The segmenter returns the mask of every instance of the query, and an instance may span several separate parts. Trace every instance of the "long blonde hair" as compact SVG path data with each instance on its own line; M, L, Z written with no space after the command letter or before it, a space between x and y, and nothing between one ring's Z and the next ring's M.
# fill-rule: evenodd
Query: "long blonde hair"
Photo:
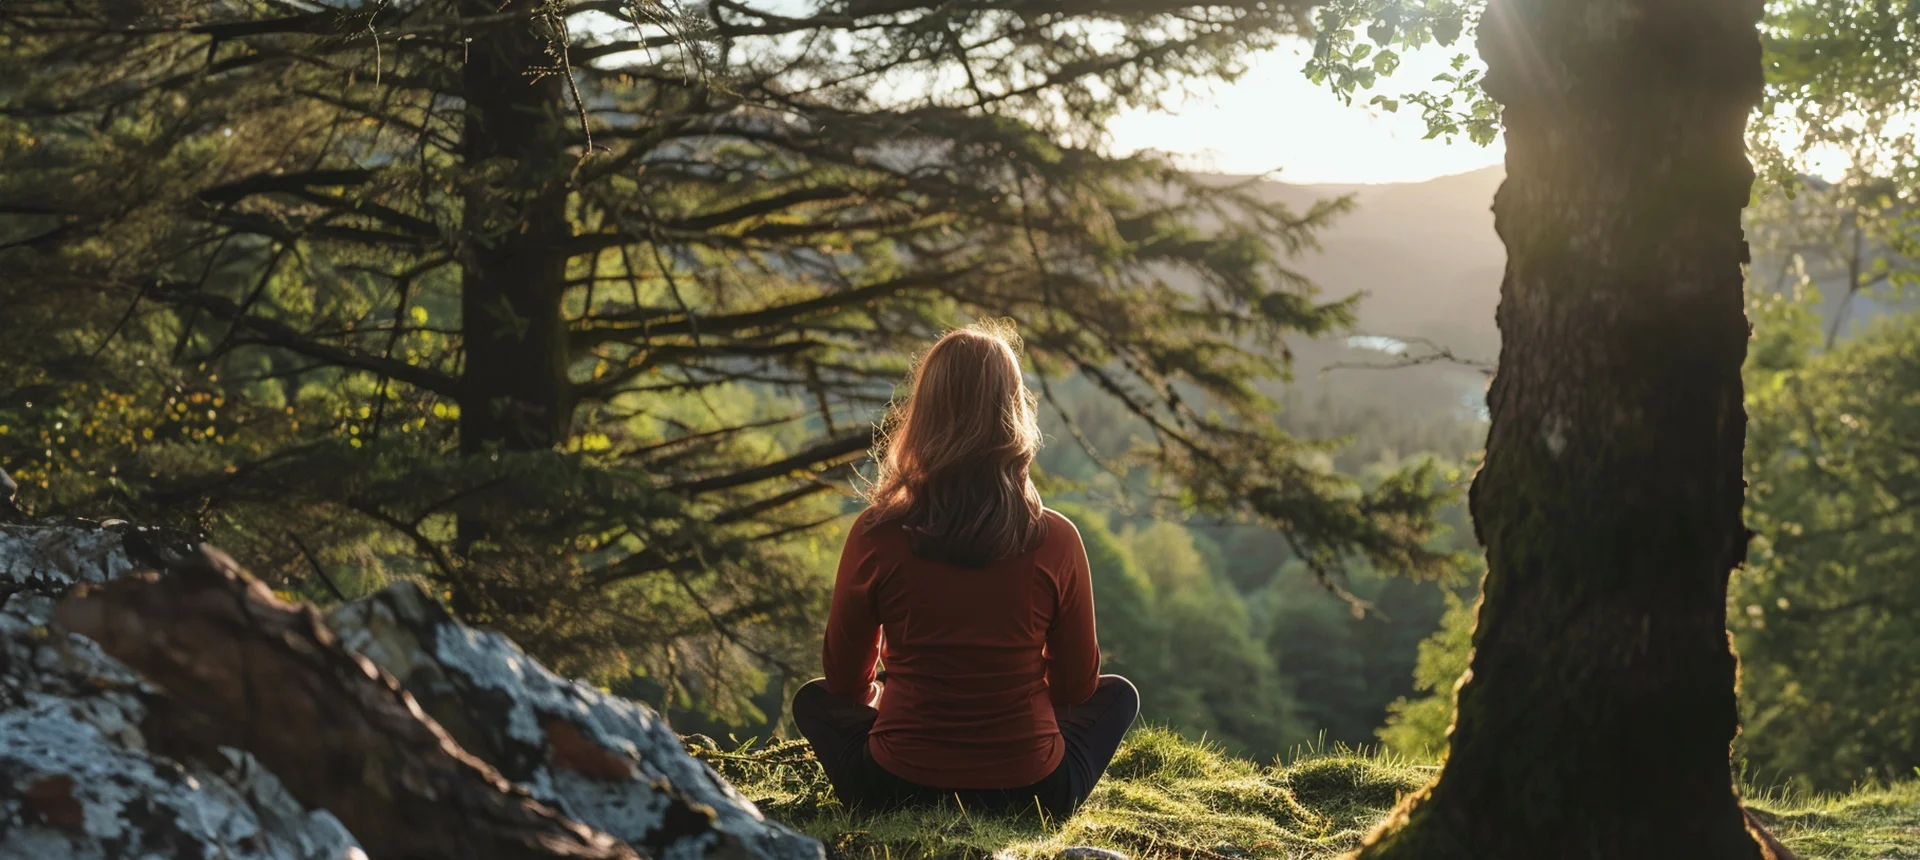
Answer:
M916 554L973 567L1026 552L1044 537L1043 505L1028 473L1041 443L1035 397L1023 382L1017 334L1009 323L994 321L975 324L947 333L917 361L908 398L891 411L877 456L880 472L869 494L869 527L896 522L912 534Z

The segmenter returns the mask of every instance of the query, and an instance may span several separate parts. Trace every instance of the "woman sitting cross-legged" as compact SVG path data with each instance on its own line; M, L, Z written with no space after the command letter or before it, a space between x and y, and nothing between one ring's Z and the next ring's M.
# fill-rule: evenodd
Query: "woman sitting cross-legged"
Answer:
M1028 474L1040 441L1034 398L1023 382L1014 336L1002 327L974 326L944 336L919 361L908 402L894 414L869 508L856 519L840 559L823 651L826 677L801 688L791 711L843 803L868 811L937 804L952 798L968 810L1044 813L1057 820L1073 814L1090 794L1138 712L1138 693L1123 677L1101 676L1088 559L1076 528L1063 515L1045 508Z

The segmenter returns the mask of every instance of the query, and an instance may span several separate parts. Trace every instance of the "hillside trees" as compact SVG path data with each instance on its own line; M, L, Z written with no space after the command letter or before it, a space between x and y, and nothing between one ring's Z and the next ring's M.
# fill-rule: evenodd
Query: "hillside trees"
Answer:
M1307 730L1297 718L1299 707L1252 629L1246 605L1195 547L1196 536L1175 523L1161 522L1115 534L1105 514L1079 503L1061 502L1054 505L1075 522L1086 545L1098 602L1103 670L1128 677L1141 690L1142 708L1152 721L1192 739L1206 738L1244 755L1271 756L1304 739Z
M1920 250L1920 232L1909 238L1899 234L1917 226L1909 199L1897 197L1894 182L1854 167L1833 181L1815 177L1800 178L1795 193L1788 194L1774 188L1761 188L1748 226L1755 254L1750 274L1752 288L1789 298L1817 286L1827 319L1822 344L1832 350L1843 335L1862 329L1872 319L1875 308L1867 303L1897 302L1909 287L1920 282L1920 268L1913 255Z
M1410 473L1366 488L1303 462L1300 444L1260 419L1269 405L1255 384L1285 375L1287 335L1320 333L1350 320L1348 303L1322 300L1285 263L1341 204L1290 212L1233 186L1199 182L1150 157L1109 158L1096 149L1101 121L1125 105L1152 104L1178 80L1233 74L1241 57L1301 28L1302 7L1290 3L828 2L805 10L724 0L699 17L642 1L437 0L349 5L296 0L24 2L0 10L0 301L7 304L0 452L40 508L197 522L276 579L327 597L363 586L338 575L345 568L428 579L465 617L502 628L564 669L700 675L740 692L760 683L754 666L794 664L809 650L826 549L819 540L913 351L947 325L981 315L1018 318L1036 370L1079 374L1149 428L1140 451L1188 507L1283 529L1317 566L1360 557L1384 567L1430 572L1445 560L1424 545L1434 503L1427 476Z
M1758 533L1746 567L1737 574L1729 615L1741 657L1745 730L1739 747L1753 779L1832 791L1864 781L1909 778L1920 753L1920 635L1914 622L1920 611L1920 588L1912 539L1920 490L1919 448L1920 318L1911 314L1882 322L1827 354L1780 350L1795 361L1750 368L1753 427L1749 448L1750 520ZM1780 320L1781 336L1790 336L1790 322ZM1819 333L1807 330L1799 339L1817 341Z
M1351 564L1334 571L1315 571L1284 535L1254 523L1223 522L1207 516L1182 517L1179 509L1142 503L1151 492L1141 475L1105 471L1074 445L1050 446L1039 459L1051 503L1074 518L1088 544L1100 597L1101 639L1112 668L1141 686L1144 713L1190 738L1206 737L1250 755L1272 755L1315 743L1369 744L1390 703L1408 693L1417 644L1438 622L1444 607L1441 589L1468 584L1470 535L1458 493L1468 471L1456 464L1485 428L1463 420L1452 426L1425 415L1371 409L1349 412L1324 399L1287 403L1271 420L1302 437L1338 439L1340 447L1314 456L1364 484L1392 479L1412 462L1432 471L1435 491L1449 494L1427 546L1449 560L1433 580L1415 581L1394 570ZM1144 436L1147 428L1114 412L1115 405L1078 380L1053 386L1064 415L1044 422L1045 429L1064 437L1076 423L1096 450L1125 450L1129 435ZM1120 539L1112 539L1094 522L1109 523Z
M1377 737L1390 750L1416 760L1439 758L1445 753L1447 735L1454 715L1455 688L1467 669L1474 623L1474 607L1456 595L1449 594L1439 628L1417 645L1417 659L1413 674L1414 689L1424 694L1417 697L1403 697L1390 704L1385 722L1376 730Z
M1733 789L1727 751L1738 723L1725 613L1728 576L1744 555L1742 455L1745 427L1740 371L1749 337L1741 288L1747 252L1740 223L1754 176L1744 148L1747 119L1762 98L1760 3L1747 0L1573 2L1569 0L1496 0L1485 10L1477 40L1487 63L1486 92L1501 105L1509 175L1495 201L1497 227L1510 252L1498 316L1504 346L1489 398L1492 417L1486 459L1469 495L1474 523L1489 558L1468 678L1460 687L1448 759L1439 778L1369 839L1361 857L1532 857L1578 852L1601 856L1762 857Z

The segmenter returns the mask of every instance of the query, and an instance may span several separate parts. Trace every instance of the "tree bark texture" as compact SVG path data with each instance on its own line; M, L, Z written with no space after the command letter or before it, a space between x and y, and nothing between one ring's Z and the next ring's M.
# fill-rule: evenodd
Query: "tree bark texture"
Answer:
M466 753L386 674L361 655L342 647L312 609L285 605L218 551L205 550L198 562L178 565L165 577L150 573L81 588L61 603L55 616L62 626L98 642L103 650L167 692L144 726L148 739L181 748L229 746L246 751L277 775L302 805L331 811L359 840L373 860L547 860L551 858L640 858L639 853L611 837L566 818L508 783L495 770Z
M1480 28L1488 92L1504 106L1508 177L1495 199L1496 227L1510 253L1497 316L1504 347L1489 397L1492 417L1486 460L1471 489L1471 511L1489 562L1469 671L1460 686L1448 761L1436 783L1404 804L1361 849L1360 858L1754 860L1775 853L1750 829L1733 786L1728 749L1737 731L1736 666L1723 618L1729 575L1744 556L1742 455L1745 429L1741 375L1750 329L1744 315L1742 214L1754 180L1743 132L1761 95L1760 0L1492 0Z
M462 142L468 184L461 228L463 370L461 384L461 440L464 453L543 450L565 442L570 432L572 397L567 372L567 323L563 313L570 227L566 207L574 158L568 154L568 88L551 38L542 32L533 12L542 0L464 0L467 15L476 19L461 75L467 113ZM502 12L524 12L506 20Z

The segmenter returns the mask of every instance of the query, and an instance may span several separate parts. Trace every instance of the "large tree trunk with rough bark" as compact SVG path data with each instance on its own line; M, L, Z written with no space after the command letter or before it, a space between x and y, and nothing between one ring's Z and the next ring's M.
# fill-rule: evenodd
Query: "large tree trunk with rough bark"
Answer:
M1492 419L1486 461L1471 490L1471 513L1489 561L1469 672L1462 684L1444 773L1369 839L1363 858L1758 860L1771 851L1748 826L1730 776L1729 745L1737 732L1736 663L1723 622L1729 575L1744 556L1742 453L1745 427L1741 372L1750 330L1744 315L1742 214L1754 178L1745 149L1745 125L1761 94L1760 0L1492 0L1483 20L1479 44L1489 68L1485 86L1505 110L1508 176L1495 201L1496 224L1510 254L1497 315L1504 346L1490 396Z
M563 316L569 225L566 209L569 173L576 160L567 154L567 84L550 39L528 25L524 15L502 15L539 6L538 0L466 0L467 17L477 19L462 72L467 114L461 147L468 175L461 233L463 369L460 438L464 453L543 450L567 441L573 401L567 376L566 320Z

